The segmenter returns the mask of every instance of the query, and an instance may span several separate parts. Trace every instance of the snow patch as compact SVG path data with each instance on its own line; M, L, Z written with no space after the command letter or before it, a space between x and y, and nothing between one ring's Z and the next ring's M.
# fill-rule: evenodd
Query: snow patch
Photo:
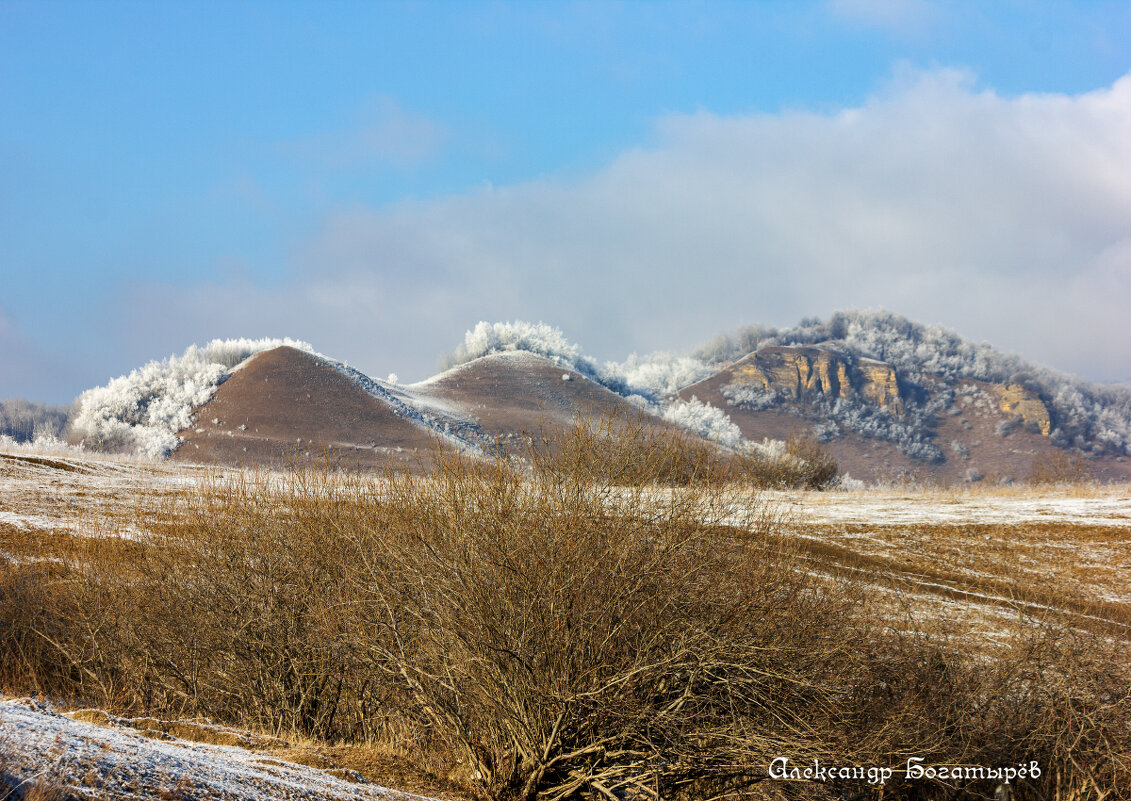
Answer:
M137 799L182 796L177 790L184 788L195 798L197 788L207 788L208 797L237 798L246 801L272 801L276 799L383 799L387 801L428 801L421 797L393 791L372 784L351 782L321 770L277 759L271 752L259 753L234 746L203 744L175 738L156 739L130 727L96 725L68 718L36 699L0 699L0 744L5 750L5 769L19 780L37 777L64 784L79 798ZM84 785L89 778L98 792Z

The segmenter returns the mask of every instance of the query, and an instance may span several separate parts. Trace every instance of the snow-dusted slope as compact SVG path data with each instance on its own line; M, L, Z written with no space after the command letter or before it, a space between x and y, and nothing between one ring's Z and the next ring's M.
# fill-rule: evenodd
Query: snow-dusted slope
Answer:
M78 400L79 409L71 425L72 436L91 446L127 450L151 457L166 457L181 444L177 434L194 426L194 412L204 406L227 379L253 356L282 347L291 347L308 355L340 373L369 395L386 405L397 416L458 445L475 447L482 439L474 427L440 409L430 407L426 401L418 402L396 385L372 378L342 362L316 352L310 344L292 339L241 339L237 340L214 340L203 347L191 346L181 355L149 363L102 386L83 393Z
M422 798L366 783L360 776L343 771L322 770L285 761L268 751L259 752L239 747L192 742L156 732L143 732L100 713L90 716L103 719L108 725L95 725L65 716L36 699L0 699L0 779L16 787L25 782L24 790L37 784L66 790L68 798L74 797L112 801L139 801L156 798L218 798L230 801L279 801L316 798L331 801L429 801ZM218 727L211 727L218 734L237 734ZM0 798L6 797L7 788L0 784Z
M426 395L429 388L458 380L459 370L490 356L507 356L518 358L524 354L542 360L542 363L529 362L529 369L536 369L546 360L566 370L572 371L673 424L684 427L695 434L728 447L739 447L743 444L740 431L723 409L696 399L687 401L671 397L679 389L709 377L716 371L697 358L657 352L644 356L632 354L623 362L606 362L603 366L584 354L581 348L567 339L560 329L541 323L516 322L481 322L466 333L464 342L445 360L449 371L416 386Z

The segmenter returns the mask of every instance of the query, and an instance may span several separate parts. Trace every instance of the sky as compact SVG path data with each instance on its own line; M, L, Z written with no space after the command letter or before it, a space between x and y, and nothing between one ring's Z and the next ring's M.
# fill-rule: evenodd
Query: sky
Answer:
M1131 381L1131 3L891 0L822 0L810 2L18 2L0 0L0 395L59 403L143 364L217 337L295 337L372 375L424 379L478 320L544 320L600 360L659 350L688 352L718 333L753 323L784 326L841 309L887 309L1094 381Z

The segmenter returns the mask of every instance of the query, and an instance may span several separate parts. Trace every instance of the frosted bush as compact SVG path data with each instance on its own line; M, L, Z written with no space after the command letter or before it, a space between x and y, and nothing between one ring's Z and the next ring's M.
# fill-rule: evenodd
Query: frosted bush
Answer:
M656 399L672 394L683 388L708 378L716 371L704 363L701 359L664 352L655 352L642 357L635 354L630 355L623 363L607 362L602 371L603 384L619 384L629 388L632 392Z
M799 468L804 467L806 461L789 453L788 443L783 440L766 438L759 442L746 441L742 443L741 449L750 454L771 463L782 463Z
M525 351L548 358L560 365L570 367L586 375L595 376L597 372L596 364L582 353L580 347L568 341L560 329L541 322L531 323L521 321L489 323L481 320L472 330L466 332L464 342L441 362L445 369L495 353L514 351Z
M777 392L757 387L750 384L727 384L720 388L721 393L729 404L751 410L762 410L774 407L782 403L785 396Z
M829 443L840 435L840 427L835 421L829 420L816 423L812 429L812 433L819 443Z
M713 374L714 370L700 359L663 352L653 353L642 357L632 353L624 362L606 362L602 368L578 346L567 339L561 330L548 324L519 321L489 323L481 320L472 330L466 332L464 342L441 361L441 368L447 369L493 353L524 351L547 358L561 366L571 368L626 398L636 396L651 404L660 403L664 397Z
M677 400L667 406L662 413L663 418L667 421L685 428L698 435L727 447L738 447L742 440L741 431L725 412L692 396L691 401Z
M820 395L798 410L801 414L815 421L814 432L819 441L826 442L838 436L842 428L868 438L893 442L905 455L930 462L941 462L944 454L930 439L929 419L949 399L939 398L928 404L909 404L904 414L897 416L887 409L855 397L843 397L832 400ZM761 410L783 402L783 397L744 385L724 385L720 391L730 405L751 410Z
M4 433L0 438L0 450L8 452L63 454L81 454L84 450L82 446L72 446L65 441L52 434L39 434L32 440L26 441L18 440Z
M853 478L846 473L840 476L834 488L843 491L860 491L865 489L867 485L863 481Z
M131 450L146 456L159 457L168 455L178 444L177 432L189 427L192 422L192 410L207 401L236 366L255 353L285 345L312 352L310 344L289 339L232 339L211 341L203 347L191 346L180 356L172 356L162 361L152 361L126 375L111 380L107 385L86 391L78 399L78 410L71 423L72 429L87 444L95 447Z

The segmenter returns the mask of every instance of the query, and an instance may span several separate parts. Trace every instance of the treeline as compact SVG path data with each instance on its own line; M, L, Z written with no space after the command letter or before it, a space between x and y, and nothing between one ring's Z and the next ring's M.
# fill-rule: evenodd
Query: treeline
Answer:
M57 436L63 433L67 426L73 411L73 407L38 403L19 398L6 398L0 401L0 436L9 437L17 442L30 442L40 435L49 436Z

